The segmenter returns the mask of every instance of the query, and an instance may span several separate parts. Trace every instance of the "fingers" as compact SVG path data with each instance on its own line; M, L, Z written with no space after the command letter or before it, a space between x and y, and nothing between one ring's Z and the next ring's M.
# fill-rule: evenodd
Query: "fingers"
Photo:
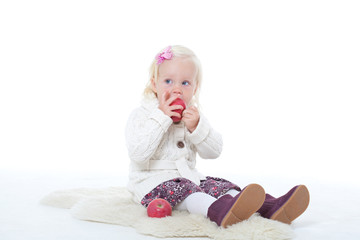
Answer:
M162 105L169 106L170 111L171 110L175 110L180 109L182 110L184 108L180 105L174 105L170 106L170 105L174 100L178 98L178 96L174 96L170 97L170 92L167 91L162 94L162 98L161 99Z
M169 106L169 110L174 111L179 110L183 110L183 106L179 105L171 105L173 106Z
M170 93L167 91L166 91L162 94L161 101L162 103L166 103L170 96Z
M161 97L159 101L159 109L163 111L164 113L170 117L176 117L180 118L182 117L180 113L176 112L176 110L182 110L184 109L183 106L179 105L174 105L170 106L170 105L178 96L171 96L170 92L166 91L161 95Z
M188 115L198 115L199 113L196 107L194 106L187 108L183 111L183 116Z
M183 115L182 120L184 121L185 125L190 132L193 132L196 128L199 122L200 116L197 108L193 106L188 108L183 111Z
M196 107L192 107L188 108L183 111L182 118L185 122L190 122L195 121L197 122L200 116L199 117L199 113Z
M181 114L177 112L172 111L171 113L170 111L169 117L173 117L182 118Z
M178 98L177 96L173 96L171 97L166 101L166 105L170 105L174 100Z

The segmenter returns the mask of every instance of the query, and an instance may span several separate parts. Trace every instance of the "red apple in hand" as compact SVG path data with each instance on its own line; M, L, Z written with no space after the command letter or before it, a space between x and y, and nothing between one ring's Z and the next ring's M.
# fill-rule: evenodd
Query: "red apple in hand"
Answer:
M169 202L161 198L158 198L151 201L147 208L147 213L149 217L156 218L160 218L168 216L171 216L172 212L172 208Z
M183 106L183 109L178 109L172 111L176 112L180 114L181 115L183 114L181 113L185 110L186 106L185 103L182 99L178 98L174 100L170 105L171 106L175 105L179 105ZM171 117L174 123L176 123L181 121L181 116L180 118L173 116Z

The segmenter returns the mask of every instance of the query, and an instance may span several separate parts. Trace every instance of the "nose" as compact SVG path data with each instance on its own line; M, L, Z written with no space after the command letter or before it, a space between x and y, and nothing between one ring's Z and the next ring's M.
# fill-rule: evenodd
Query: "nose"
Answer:
M179 84L175 84L172 90L172 93L175 94L182 94L181 84L179 87Z

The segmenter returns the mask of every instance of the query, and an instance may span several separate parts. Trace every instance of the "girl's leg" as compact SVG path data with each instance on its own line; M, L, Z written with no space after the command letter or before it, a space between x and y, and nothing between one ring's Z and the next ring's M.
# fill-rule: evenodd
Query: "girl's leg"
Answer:
M233 196L238 194L241 190L239 186L225 179L221 178L212 177L206 176L206 180L202 180L200 184L200 189L201 187L202 191L216 198L218 198L224 195L229 193ZM233 191L229 192L228 191L231 190L235 190L239 191L237 193Z
M217 199L221 196L225 195L230 190L236 190L240 191L240 188L236 185L222 178L206 177L206 180L202 180L199 186L187 179L183 178L178 178L164 182L165 183L160 184L143 197L141 204L147 207L150 202L154 199L158 198L162 198L168 201L172 207L173 207L181 202L186 198L193 193L198 192L203 192ZM232 191L228 193L232 195L232 196L236 196L239 192Z
M186 210L191 213L195 214L199 214L204 216L207 217L208 210L209 208L217 199L205 193L201 192L197 192L190 195L186 198L180 203L176 205L174 209L177 210Z
M234 224L247 219L251 216L261 207L263 203L265 198L265 194L264 190L260 185L256 184L250 184L242 190L234 197L229 194L224 195L219 198L209 207L208 212L208 216L211 220L215 222L220 226L226 227L230 225Z
M230 189L230 190L225 193L225 194L229 194L234 197L240 193L240 191L234 189Z
M202 189L190 180L183 178L177 178L162 183L160 184L147 194L144 197L141 201L141 204L146 207L148 206L151 201L157 198L161 198L168 201L172 207L174 207L185 199L190 195L197 192L202 192Z
M305 211L308 206L310 197L309 196L309 192L305 185L299 185L292 188L289 192L282 196L278 198L276 198L266 193L266 198L263 205L258 211L263 217L279 221L285 223L289 224L298 217Z
M221 179L216 180L212 179L208 179L199 186L187 179L181 178L170 180L158 185L142 199L141 204L147 207L150 202L157 198L162 198L168 201L172 207L179 205L176 209L188 210L189 212L201 214L208 217L212 221L216 222L219 226L226 227L246 219L250 217L254 212L258 210L263 203L265 198L265 194L263 188L255 183L247 186L234 197L229 194L223 195L231 189L236 188L236 185L226 182ZM200 187L202 186L212 194L206 192ZM212 187L209 181L210 181L213 185ZM237 187L239 191L241 189Z
M205 193L199 192L191 194L174 208L178 210L186 210L192 213L200 214L208 218L216 223L220 226L225 227L239 222L248 218L260 208L264 201L265 193L262 187L256 184L251 184L246 187L234 197L228 194L222 196L217 199Z

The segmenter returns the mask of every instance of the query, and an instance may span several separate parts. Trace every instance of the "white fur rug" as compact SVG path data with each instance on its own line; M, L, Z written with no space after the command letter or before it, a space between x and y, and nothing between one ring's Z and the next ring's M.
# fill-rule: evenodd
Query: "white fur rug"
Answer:
M247 220L231 226L225 229L219 227L214 223L202 216L188 213L183 211L173 211L172 216L164 218L149 218L144 207L133 202L130 194L126 188L116 187L98 189L80 188L54 192L44 197L40 202L46 205L63 208L68 208L74 217L82 220L93 221L132 227L136 229L139 233L163 238L168 237L206 237L217 240L223 239L260 240L279 240L292 239L294 235L293 231L289 225L263 218L256 214Z

